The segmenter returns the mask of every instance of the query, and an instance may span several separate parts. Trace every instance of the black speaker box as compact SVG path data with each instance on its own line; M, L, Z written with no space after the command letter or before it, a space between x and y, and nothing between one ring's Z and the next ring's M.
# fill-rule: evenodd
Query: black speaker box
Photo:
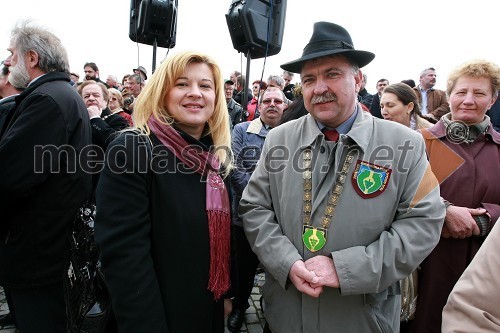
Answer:
M230 8L226 15L226 19L234 48L238 51L243 52L246 56L250 51L250 57L254 59L277 54L281 49L285 22L286 6L286 0L232 0Z
M167 48L174 48L176 41L177 15L177 8L178 0L131 0L129 36L132 41L145 44L152 45L156 38L157 46Z

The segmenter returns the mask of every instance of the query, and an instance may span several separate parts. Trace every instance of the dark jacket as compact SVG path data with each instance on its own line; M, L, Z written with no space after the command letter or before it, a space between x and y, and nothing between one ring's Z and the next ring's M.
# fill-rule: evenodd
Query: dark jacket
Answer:
M18 95L13 95L4 98L0 100L0 139L2 135L2 130L5 124L6 120L6 119L11 110L15 107L15 97Z
M358 102L360 102L366 106L368 109L369 107L370 109L373 98L373 95L369 94L365 87L363 89L359 91L358 96Z
M228 111L230 119L230 126L231 130L232 130L234 126L240 122L241 122L241 120L243 109L241 105L237 103L236 102L235 100L231 98L231 99L227 104Z
M487 111L486 116L487 114L490 118L493 128L498 132L500 132L500 98L497 98L497 99L493 105L490 110Z
M284 92L286 98L292 101L295 99L295 95L294 91L295 89L295 85L293 84L289 84L283 88L283 92Z
M380 100L380 98L378 94L374 94L372 100L371 104L369 108L371 115L378 118L383 119L383 117L381 113Z
M233 97L233 98L238 104L243 105L244 95L244 90L240 91ZM253 97L253 96L250 90L248 88L247 91L247 103L250 102Z
M100 118L96 117L91 119L92 133L92 139L93 143L98 145L105 150L110 142L115 138L117 132L126 128L129 126L126 119L117 114L112 114L109 108L106 107L102 112Z
M91 133L88 113L82 99L69 83L69 75L59 72L52 72L40 77L15 99L17 107L10 112L7 125L0 142L0 209L2 213L0 224L0 284L13 288L22 288L46 285L62 281L70 228L78 208L89 195L91 187L90 175L83 172L80 166L86 162L86 156L81 154L82 148L91 144Z
M152 134L150 138L153 144L152 157L148 156L152 149L138 142L148 140L131 131L121 134L109 145L107 153L107 164L101 175L97 191L97 213L95 225L95 237L101 251L102 268L110 291L120 332L153 332L224 333L223 300L214 301L212 293L207 290L209 275L209 237L206 207L206 195L205 182L199 174L193 172L183 164ZM182 135L189 143L196 144L204 149L211 144L211 139L205 138L200 142L186 135ZM147 169L148 162L152 161L152 170ZM134 172L120 172L126 170Z
M118 114L112 114L109 108L106 107L102 112L100 117L90 119L92 132L93 153L97 162L91 161L90 164L93 176L92 175L93 183L93 192L96 189L99 178L99 171L102 170L103 165L100 161L104 161L105 152L109 144L116 136L119 132L129 126L127 120Z

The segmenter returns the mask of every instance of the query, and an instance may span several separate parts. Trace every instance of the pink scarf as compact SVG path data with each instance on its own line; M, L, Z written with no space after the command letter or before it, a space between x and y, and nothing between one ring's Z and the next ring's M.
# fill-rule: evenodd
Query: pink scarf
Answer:
M227 189L219 173L220 164L216 156L209 152L197 149L186 142L178 132L171 126L166 126L162 124L155 118L151 116L148 121L148 125L150 129L162 143L178 158L188 167L199 174L207 177L206 184L206 210L208 217L210 244L210 267L208 288L214 295L216 301L230 288L230 206Z

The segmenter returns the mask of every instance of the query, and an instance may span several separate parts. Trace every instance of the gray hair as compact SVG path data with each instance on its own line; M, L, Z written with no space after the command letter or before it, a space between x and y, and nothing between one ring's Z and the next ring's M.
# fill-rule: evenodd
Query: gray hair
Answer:
M287 98L282 90L276 87L269 87L259 96L258 103L260 105L262 103L263 97L264 96L266 92L274 91L278 91L280 92L284 103L286 103Z
M118 80L116 76L112 75L108 75L108 79L109 78L114 81L118 83Z
M423 72L420 73L420 77L424 76L430 71L436 71L435 68L431 67L429 67L427 68L421 71Z
M11 43L20 55L24 55L30 51L36 52L38 55L38 65L41 70L46 73L53 72L64 72L70 74L68 56L65 48L58 37L44 28L32 25L30 25L31 21L27 20L17 25L12 31L11 36Z
M281 76L275 75L270 75L267 80L268 86L270 82L275 82L276 84L282 88L283 88L285 83L284 80Z
M132 80L131 79L135 81L135 82L140 84L143 85L145 84L145 81L140 74L134 74L136 73L132 74L128 77L128 80Z

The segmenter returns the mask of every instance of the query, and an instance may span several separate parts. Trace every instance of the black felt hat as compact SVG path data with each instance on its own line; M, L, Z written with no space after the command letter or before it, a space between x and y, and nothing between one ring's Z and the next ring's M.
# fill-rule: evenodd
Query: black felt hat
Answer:
M300 73L304 62L313 59L325 56L337 54L342 54L352 60L361 68L371 62L375 56L373 53L367 51L355 50L350 36L346 29L336 24L328 22L315 22L312 36L309 42L303 50L302 57L296 60L284 64L280 66L283 69L291 72Z

